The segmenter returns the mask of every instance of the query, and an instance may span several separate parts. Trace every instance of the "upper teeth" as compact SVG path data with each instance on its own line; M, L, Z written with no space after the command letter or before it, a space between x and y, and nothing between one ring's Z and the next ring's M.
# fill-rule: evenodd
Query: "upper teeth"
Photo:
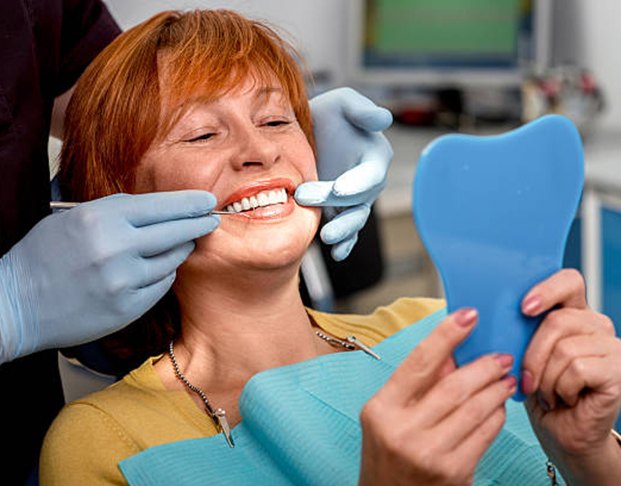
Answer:
M249 197L245 197L238 201L229 204L225 209L228 212L238 213L244 211L273 204L286 203L287 201L287 191L283 187L282 189L278 189L259 192L259 193Z

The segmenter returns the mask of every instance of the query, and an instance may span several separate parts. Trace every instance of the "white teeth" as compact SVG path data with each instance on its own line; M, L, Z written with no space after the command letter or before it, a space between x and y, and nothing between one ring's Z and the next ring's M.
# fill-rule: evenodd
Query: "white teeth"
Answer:
M260 206L265 206L269 204L270 204L269 197L267 193L262 192L257 195L257 199L259 203Z
M243 198L239 201L234 202L228 205L225 209L228 212L232 212L237 213L248 210L275 204L282 204L286 203L288 198L286 189L283 188L279 189L260 192L253 196Z
M286 201L286 193L285 191L273 190L268 193L269 200L270 204L274 204L285 203Z

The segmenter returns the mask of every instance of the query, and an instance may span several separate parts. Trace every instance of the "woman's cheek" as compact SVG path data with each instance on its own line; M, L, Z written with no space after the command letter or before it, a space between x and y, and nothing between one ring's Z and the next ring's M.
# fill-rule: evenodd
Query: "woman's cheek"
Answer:
M313 238L317 230L318 230L321 218L321 211L322 211L320 207L304 207L304 209L310 211L310 212L312 216L313 223L310 230Z
M318 176L316 159L312 152L312 148L311 150L309 146L310 155L306 157L308 161L306 165L307 165L304 176L305 181L318 181Z

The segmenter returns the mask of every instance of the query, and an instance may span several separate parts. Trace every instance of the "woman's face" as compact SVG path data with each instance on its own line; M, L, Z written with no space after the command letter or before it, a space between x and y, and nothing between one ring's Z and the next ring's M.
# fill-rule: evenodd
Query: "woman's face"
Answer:
M154 142L142 159L136 173L135 192L144 192L200 189L212 192L218 200L217 210L233 211L238 214L222 216L219 228L197 242L197 247L187 264L200 269L230 268L254 269L277 268L298 263L312 240L318 226L320 213L317 209L298 206L293 199L295 188L302 182L317 179L315 160L311 146L296 120L293 110L278 82L266 88L249 77L242 86L213 101L189 100L190 108L163 140Z

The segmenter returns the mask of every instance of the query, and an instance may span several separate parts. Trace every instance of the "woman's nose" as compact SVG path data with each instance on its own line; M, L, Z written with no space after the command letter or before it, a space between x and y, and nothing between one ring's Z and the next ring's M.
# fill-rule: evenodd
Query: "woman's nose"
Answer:
M234 168L238 170L253 168L266 168L270 167L278 161L280 156L279 144L261 132L266 128L253 126L239 131L233 145L233 154L231 158Z

